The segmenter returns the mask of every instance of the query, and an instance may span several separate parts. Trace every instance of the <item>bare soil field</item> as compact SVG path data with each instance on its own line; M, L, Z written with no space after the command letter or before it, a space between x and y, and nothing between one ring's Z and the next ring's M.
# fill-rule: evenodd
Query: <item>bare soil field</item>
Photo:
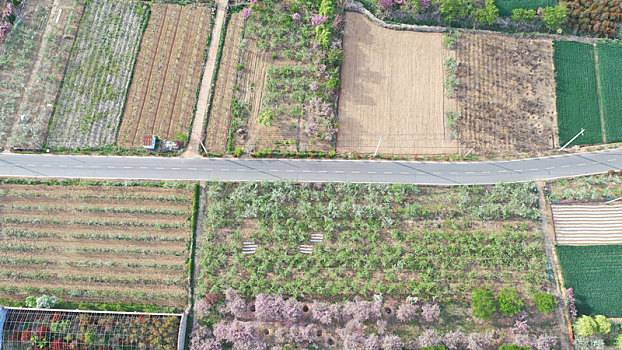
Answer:
M46 131L53 106L71 50L83 10L84 1L60 0L30 0L25 2L21 12L23 16L10 33L0 55L0 146L40 147L45 143Z
M136 66L120 128L117 144L124 147L141 147L142 136L154 134L163 139L184 138L180 135L187 135L193 115L193 109L196 102L196 95L204 63L204 54L210 31L212 8L205 6L166 4L152 3L151 8L151 15L141 43L141 49L138 56Z
M463 148L474 148L474 153L530 153L548 150L558 146L555 100L555 88L552 41L548 40L521 39L493 34L471 34L465 33L457 39L456 56L460 63L457 76L459 80L455 93L461 115L457 122L458 136Z
M240 13L233 13L230 18L225 35L225 43L222 49L222 54L218 71L218 77L214 89L213 99L209 111L208 122L206 130L205 146L208 151L223 153L226 151L232 112L231 108L238 72L237 67L240 57L241 52L240 45L244 29L244 20Z
M188 285L186 265L188 240L191 236L192 190L191 185L180 185L169 188L128 185L121 183L78 183L50 184L35 181L29 184L17 184L10 180L0 182L0 290L2 296L22 299L32 292L54 294L67 300L129 301L137 303L181 307L186 303Z
M456 154L459 149L458 143L450 139L445 120L445 113L451 111L452 101L445 97L444 76L444 61L451 53L443 47L443 35L436 33L423 33L390 30L374 25L363 15L356 13L346 13L344 40L345 61L342 67L342 86L338 113L339 131L337 139L337 152L373 153L381 136L383 139L378 153L385 154Z

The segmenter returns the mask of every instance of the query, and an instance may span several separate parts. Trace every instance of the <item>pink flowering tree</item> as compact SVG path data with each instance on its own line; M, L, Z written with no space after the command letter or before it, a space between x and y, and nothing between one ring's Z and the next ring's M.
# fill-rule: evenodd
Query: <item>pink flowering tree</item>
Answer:
M438 304L434 303L425 303L422 307L422 317L425 322L431 323L438 322L440 317L440 307Z
M245 7L241 12L243 18L246 19L250 17L251 13L251 8L249 7Z
M388 335L382 338L382 349L385 350L400 350L403 348L403 344L400 337L395 335Z
M231 288L228 288L225 295L226 305L225 310L233 315L234 317L239 318L244 316L246 312L246 303L240 296L238 292Z
M386 10L390 9L393 5L393 0L378 0L377 3L377 4L381 9Z
M401 322L410 322L414 320L417 315L418 310L418 306L414 305L411 303L403 303L399 305L397 309L396 314L397 319Z
M328 18L328 16L317 14L313 16L311 21L311 25L315 27L321 25L325 23Z
M458 330L454 332L449 332L444 335L443 342L447 348L447 349L452 350L456 350L464 347L464 345L466 338L465 334L462 331Z
M292 19L295 21L298 21L300 19L300 15L299 13L295 13L292 15Z
M437 331L433 329L427 329L423 334L418 337L418 342L420 347L430 347L439 345L441 342L441 338Z
M269 295L261 293L256 296L255 303L255 316L258 320L265 321L276 321L282 319L281 313L284 302L283 298L281 296L273 295Z

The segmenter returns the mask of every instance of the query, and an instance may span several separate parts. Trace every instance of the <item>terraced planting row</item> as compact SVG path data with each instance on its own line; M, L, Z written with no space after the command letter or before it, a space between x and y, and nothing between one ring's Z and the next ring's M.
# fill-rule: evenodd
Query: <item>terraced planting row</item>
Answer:
M186 269L187 249L190 237L193 188L190 184L169 184L147 183L127 184L120 182L83 182L75 181L52 182L3 180L0 184L0 297L21 299L30 294L53 294L68 301L129 302L182 308L187 302L188 277Z
M123 147L140 147L144 135L154 134L163 139L185 139L192 118L196 95L204 61L205 46L209 37L212 11L211 7L189 5L185 6L153 3L151 7L151 14L147 28L142 40L141 47L120 128L117 144Z
M78 34L50 125L48 140L48 145L54 148L81 148L98 147L114 144L139 46L149 15L149 5L140 2L115 0L92 0L87 4L81 23L81 29Z

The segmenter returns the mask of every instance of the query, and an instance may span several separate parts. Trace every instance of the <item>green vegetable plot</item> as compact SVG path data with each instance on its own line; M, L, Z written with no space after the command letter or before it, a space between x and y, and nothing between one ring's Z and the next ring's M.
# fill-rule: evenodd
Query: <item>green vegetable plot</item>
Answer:
M554 61L555 69L558 122L560 144L564 144L571 139L583 128L585 129L584 135L578 137L572 144L594 144L603 142L596 71L594 51L594 46L590 44L567 41L554 41Z
M617 142L622 141L622 46L613 44L599 43L596 47L598 58L599 75L601 87L601 94L604 117L605 130L607 142Z
M580 314L601 314L610 317L622 317L622 300L621 296L622 286L622 245L603 245L599 246L556 246L561 265L566 288L573 288L577 308Z

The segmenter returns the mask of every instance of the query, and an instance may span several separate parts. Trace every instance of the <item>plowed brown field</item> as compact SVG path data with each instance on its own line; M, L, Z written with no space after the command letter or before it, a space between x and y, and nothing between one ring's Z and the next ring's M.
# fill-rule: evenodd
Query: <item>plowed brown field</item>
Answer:
M202 6L152 3L151 8L151 16L141 43L141 49L139 53L117 142L119 146L130 147L140 146L143 135L154 134L163 139L174 139L180 134L187 135L193 115L193 110L196 100L196 93L204 63L205 46L209 37L212 8Z
M187 247L191 234L192 190L187 185L179 188L109 186L85 184L64 186L38 183L30 184L13 184L0 182L0 296L21 299L36 290L41 293L53 294L66 300L77 301L92 300L113 302L122 301L180 307L186 304L188 283L186 267Z
M458 143L450 139L445 123L444 114L452 110L452 102L445 97L443 64L450 52L443 47L443 35L436 33L423 33L385 29L372 23L363 15L356 13L347 13L344 40L345 61L342 67L342 87L338 110L339 130L337 141L337 152L373 153L381 136L382 142L378 153L385 154L449 154L458 152Z

